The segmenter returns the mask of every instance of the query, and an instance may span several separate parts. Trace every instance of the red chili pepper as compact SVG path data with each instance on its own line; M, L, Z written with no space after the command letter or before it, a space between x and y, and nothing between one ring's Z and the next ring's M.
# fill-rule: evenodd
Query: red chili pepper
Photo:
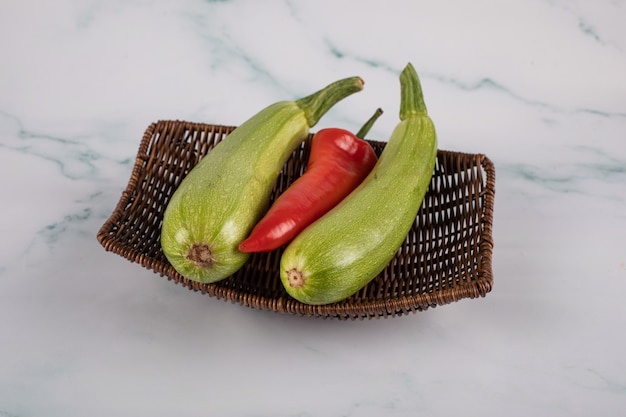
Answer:
M346 130L335 128L323 129L316 133L312 140L310 154L306 171L288 189L283 192L253 229L250 235L238 245L241 252L270 252L288 243L307 226L319 218L335 206L354 189L358 186L373 168L377 160L377 156L369 143L361 138L365 136L377 118L383 113L379 108L356 135Z

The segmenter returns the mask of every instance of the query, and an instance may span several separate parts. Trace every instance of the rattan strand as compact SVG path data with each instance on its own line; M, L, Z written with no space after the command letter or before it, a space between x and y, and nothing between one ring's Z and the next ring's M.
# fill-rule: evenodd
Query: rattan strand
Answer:
M235 127L178 121L160 121L150 125L145 131L128 184L113 212L98 232L97 239L106 250L115 253L191 290L252 308L294 315L342 319L369 319L401 316L467 298L484 297L492 289L492 225L495 188L495 168L485 155L454 152L440 150L432 180L414 224L393 260L376 278L356 294L342 302L320 306L307 305L290 298L283 288L279 278L280 250L264 254L254 254L241 270L229 278L214 284L200 284L180 276L167 261L160 248L160 231L163 214L170 197L184 177L207 152L224 138ZM284 191L305 170L310 144L310 136L293 154L281 173L272 195L272 199ZM370 141L376 152L381 154L386 142Z

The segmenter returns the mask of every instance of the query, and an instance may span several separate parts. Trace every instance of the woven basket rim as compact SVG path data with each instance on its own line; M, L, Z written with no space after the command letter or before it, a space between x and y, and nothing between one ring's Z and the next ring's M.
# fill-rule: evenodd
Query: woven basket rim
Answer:
M286 295L278 297L268 297L223 286L223 281L210 284L200 284L182 277L169 263L161 261L117 241L116 232L124 216L128 214L128 208L135 192L143 179L142 175L151 157L151 141L159 128L181 129L185 131L213 130L227 133L237 126L233 126L173 120L160 120L149 125L145 131L139 146L130 178L111 214L101 227L97 234L97 239L104 249L119 255L191 290L201 292L213 297L261 310L266 310L303 316L343 319L366 319L400 316L457 301L466 298L483 297L492 290L493 280L491 260L493 245L492 233L495 190L495 168L492 162L486 155L438 149L438 157L463 158L471 158L484 173L484 184L481 191L482 201L482 210L480 220L480 269L478 279L459 283L451 288L441 288L430 293L402 294L394 298L371 300L353 300L316 306L301 303ZM368 139L371 145L384 146L386 142Z

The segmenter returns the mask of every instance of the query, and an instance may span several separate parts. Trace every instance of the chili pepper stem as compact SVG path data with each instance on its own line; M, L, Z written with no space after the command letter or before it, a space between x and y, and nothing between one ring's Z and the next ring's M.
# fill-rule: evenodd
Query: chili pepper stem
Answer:
M401 91L400 116L400 120L404 120L413 115L427 115L427 109L423 97L422 87L418 76L412 64L408 63L400 75Z
M358 77L351 77L342 79L330 84L326 87L319 91L296 101L296 102L304 111L309 127L313 127L328 110L344 98L354 93L362 90L364 86L364 82L362 78Z
M383 114L383 110L379 107L375 112L370 118L361 128L355 136L360 139L364 139L364 138L369 132L371 128L379 117Z

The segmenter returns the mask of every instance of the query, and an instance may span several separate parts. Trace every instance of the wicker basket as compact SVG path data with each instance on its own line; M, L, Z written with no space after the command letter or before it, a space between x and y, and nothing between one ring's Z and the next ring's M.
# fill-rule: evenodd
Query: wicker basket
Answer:
M348 319L358 319L397 316L453 302L465 298L483 297L492 289L492 222L495 186L495 170L490 160L482 154L468 154L440 150L431 184L413 226L396 255L383 272L355 295L339 303L317 306L303 304L290 297L283 288L279 276L280 251L252 255L248 262L233 276L214 284L201 284L184 278L173 269L162 252L160 244L160 228L164 211L172 194L186 174L208 152L235 127L176 121L159 121L148 126L140 145L130 180L113 213L100 229L97 238L104 248L188 288L215 297L254 308L298 315ZM272 199L288 187L303 171L306 165L310 144L310 137L294 153L279 176ZM370 141L378 155L384 147L386 142Z

